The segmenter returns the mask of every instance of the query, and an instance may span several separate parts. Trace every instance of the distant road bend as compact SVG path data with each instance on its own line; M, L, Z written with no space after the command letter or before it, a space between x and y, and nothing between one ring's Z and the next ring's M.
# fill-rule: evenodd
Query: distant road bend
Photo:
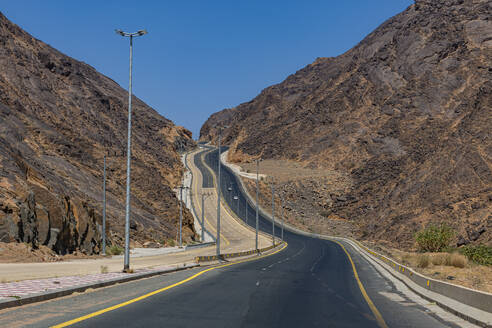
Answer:
M33 305L27 310L19 309L15 314L22 318L38 314L57 313L49 322L55 327L280 327L454 327L457 326L443 321L429 311L398 292L392 283L380 275L378 271L348 245L342 245L331 241L309 238L285 231L284 237L289 246L275 254L235 264L226 263L226 266L193 269L119 285L76 296ZM235 196L239 196L239 216L246 222L244 206L245 198L238 186L236 177L223 165L221 189L230 208L234 210L238 200L229 201ZM218 161L218 150L206 150L204 155L199 153L192 162L203 172L208 169L205 164L216 170ZM260 216L260 230L271 233L272 222ZM254 206L248 203L248 224L253 226L255 214ZM353 274L356 267L357 275Z

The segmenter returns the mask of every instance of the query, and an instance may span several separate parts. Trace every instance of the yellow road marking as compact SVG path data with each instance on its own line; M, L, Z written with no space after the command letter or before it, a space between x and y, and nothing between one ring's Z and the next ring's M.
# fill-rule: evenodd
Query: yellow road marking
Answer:
M365 289L360 279L354 263L349 253L343 245L339 241L329 239L333 242L337 243L343 250L347 256L352 266L355 278L358 284L360 290L366 302L370 308L377 321L379 326L382 328L388 328L388 327L384 320L382 316L370 298Z
M198 183L195 183L194 186L194 191L196 203L201 213L201 205L199 205L200 201L196 197L198 194ZM205 221L207 224L209 229L211 229L215 236L217 233L216 229L212 226L205 216L204 217ZM221 238L225 240L226 246L230 244L229 240L225 237L223 233L221 233ZM203 157L203 153L201 157L200 155L200 159L201 159L203 164L204 164ZM196 156L198 154L196 154L192 156ZM202 179L203 181L203 177L202 175Z
M51 328L60 328L69 326L74 324L100 315L123 307L142 300L175 287L183 284L194 279L199 276L205 273L216 269L225 267L237 264L255 260L273 255L281 251L289 245L285 242L283 247L270 254L263 255L231 263L220 265L203 270L190 277L178 282L163 288L148 293L141 296L116 305L94 312L57 325L52 326Z

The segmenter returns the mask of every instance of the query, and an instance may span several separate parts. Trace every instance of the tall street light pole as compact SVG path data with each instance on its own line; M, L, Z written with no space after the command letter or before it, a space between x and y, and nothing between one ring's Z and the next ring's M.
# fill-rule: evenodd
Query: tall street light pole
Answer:
M255 244L255 248L258 253L259 248L258 247L258 238L259 218L259 207L258 203L259 193L259 159L257 159L256 162L257 165L256 166L257 170L256 171L257 175L256 173L256 225Z
M285 197L281 196L281 240L283 243L284 239L284 198Z
M116 30L116 33L124 37L129 37L130 41L129 74L129 78L128 117L128 126L127 149L127 170L126 193L126 203L125 226L125 246L124 263L124 267L123 271L128 272L130 268L129 265L129 237L130 215L130 178L131 146L131 121L132 113L131 109L132 91L132 55L133 37L141 36L148 33L146 30L140 30L136 32L132 33L124 32L121 30Z
M217 227L216 248L216 254L218 259L220 259L220 210L221 188L221 137L222 129L227 128L229 127L227 126L222 126L218 127L218 175L217 192L218 196L217 209Z
M274 247L275 245L275 202L274 185L274 181L273 179L271 184L272 194L272 241Z
M106 256L106 155L104 155L104 159L103 180L103 211L102 230L102 254Z
M183 216L182 207L183 199L182 192L183 194L183 189L188 189L188 187L186 186L181 185L179 188L180 190L180 208L179 227L179 247L182 247L182 228Z
M245 198L245 215L246 225L248 225L248 203L246 197Z
M219 126L218 135L218 175L217 192L218 196L217 209L217 226L216 247L216 255L219 260L220 258L220 210L221 188L221 132L222 132L220 127Z
M211 195L207 193L202 193L202 197L201 202L202 206L202 220L201 224L202 228L201 233L201 238L202 242L204 242L205 234L205 229L204 212L204 199L209 196Z

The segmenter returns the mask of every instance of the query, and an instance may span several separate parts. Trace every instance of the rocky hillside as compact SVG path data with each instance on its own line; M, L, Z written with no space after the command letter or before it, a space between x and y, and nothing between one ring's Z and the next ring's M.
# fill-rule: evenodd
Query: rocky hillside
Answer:
M212 115L201 129L201 140L215 140L217 123L230 126L224 132L224 139L231 147L230 161L245 162L258 158L293 160L309 167L334 170L350 177L351 182L342 195L334 195L326 202L325 213L352 220L358 224L360 237L386 241L403 246L411 246L414 232L430 222L446 222L457 230L456 243L481 242L492 243L492 75L492 3L487 0L418 0L403 12L386 21L351 50L335 58L319 58L281 83L265 89L252 101Z
M90 254L99 252L101 239L100 230L102 211L102 179L103 157L107 153L108 171L108 205L109 237L113 243L121 244L124 227L125 174L126 170L127 92L111 79L99 73L92 67L67 56L31 36L0 14L0 242L26 242L35 246L46 245L62 255L77 250ZM137 245L149 241L161 241L176 237L178 202L172 190L180 181L182 166L178 152L195 146L190 132L175 125L138 99L133 98L134 114L132 160L132 205L131 238ZM190 212L186 212L186 240L194 237Z

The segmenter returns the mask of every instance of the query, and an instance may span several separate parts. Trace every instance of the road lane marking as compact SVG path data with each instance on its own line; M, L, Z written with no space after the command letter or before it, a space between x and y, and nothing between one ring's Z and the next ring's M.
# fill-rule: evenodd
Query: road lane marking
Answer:
M311 271L314 275L314 270L317 264L321 261L325 254L325 248L323 245L322 249L322 253L320 257L315 261L310 270L310 273Z
M354 263L349 253L346 249L343 244L342 244L338 241L330 239L330 241L331 241L339 245L343 250L347 256L351 264L354 274L356 280L358 284L358 286L365 300L372 312L375 317L378 324L381 328L388 328L388 327L384 320L382 316L370 298L365 289L360 279Z
M64 322L57 325L51 326L51 328L60 328L69 326L74 324L100 315L123 307L142 300L152 296L163 292L183 284L190 281L207 272L237 264L238 264L255 260L274 255L283 250L289 245L285 242L281 248L270 254L262 255L231 263L224 264L209 268L201 271L192 276L180 281L165 287L148 293L133 299L127 301L104 309Z

